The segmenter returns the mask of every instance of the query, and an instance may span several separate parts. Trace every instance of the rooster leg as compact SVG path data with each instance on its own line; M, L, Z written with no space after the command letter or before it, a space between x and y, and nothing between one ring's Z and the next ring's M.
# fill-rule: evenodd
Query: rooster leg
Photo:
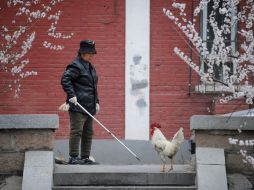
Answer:
M162 167L162 172L165 173L166 167L166 163L164 161Z
M173 169L173 157L170 161L170 170L168 171L172 171Z

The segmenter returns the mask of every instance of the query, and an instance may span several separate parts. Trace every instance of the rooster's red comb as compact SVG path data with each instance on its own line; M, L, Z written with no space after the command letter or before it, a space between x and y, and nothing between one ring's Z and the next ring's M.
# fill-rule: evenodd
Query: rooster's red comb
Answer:
M158 123L152 123L150 127L153 128L157 127L155 128L161 128L161 125Z

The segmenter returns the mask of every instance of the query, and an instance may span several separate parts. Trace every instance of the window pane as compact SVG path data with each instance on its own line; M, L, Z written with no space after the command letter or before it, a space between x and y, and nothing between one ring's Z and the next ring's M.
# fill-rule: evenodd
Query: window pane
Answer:
M210 52L211 52L213 41L215 37L214 38L214 33L213 28L210 22L209 21L210 16L213 11L215 13L214 17L217 23L219 29L221 29L224 24L226 24L225 21L225 14L220 14L218 9L223 7L223 1L221 0L219 4L219 8L218 8L214 10L213 5L214 7L214 3L215 2L211 1L208 3L207 12L208 23L207 24L207 47L209 51ZM223 38L225 39L224 43L225 41L226 46L230 46L231 44L231 33L226 33L228 34L223 33Z
M235 40L236 37L232 38L231 36L236 36L236 31L237 27L236 26L231 28L231 23L224 22L228 19L232 20L231 19L226 17L226 14L222 14L218 11L221 7L222 9L226 1L220 0L219 5L219 7L214 9L214 1L211 0L207 5L207 7L202 11L201 18L201 29L202 29L201 33L203 41L206 42L207 50L211 53L213 46L213 42L215 37L212 24L209 20L211 17L211 13L216 22L215 22L220 30L222 29L223 25L230 25L231 31L226 33L223 29L223 34L222 34L226 48L227 47L229 46L232 47L232 51L235 51L235 47L236 45ZM223 81L223 68L222 64L217 65L213 66L214 76L215 79ZM230 69L230 73L228 74L233 74L233 70L234 66L230 60L228 60L227 65ZM207 72L208 67L205 63L205 59L202 64L202 68L204 69L204 72ZM234 52L232 52L233 56Z

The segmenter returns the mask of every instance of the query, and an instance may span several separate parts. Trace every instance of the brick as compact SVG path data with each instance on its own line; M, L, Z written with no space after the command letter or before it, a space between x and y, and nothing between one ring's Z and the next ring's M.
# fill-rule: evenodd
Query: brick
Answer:
M9 134L8 132L0 132L0 151L15 151L15 136L14 138L13 134Z
M243 162L243 156L238 153L229 153L225 155L227 165L227 170L231 173L242 173L242 172L251 174L252 173L253 175L253 167L250 163L246 162L248 163Z
M14 152L12 153L1 153L0 156L0 165L1 165L0 169L0 173L12 173L21 172L23 170L24 162L24 153Z
M236 131L228 131L218 130L214 130L209 132L205 131L205 132L200 131L195 134L195 138L197 146L200 147L207 147L220 148L224 148L226 152L232 151L237 152L239 152L243 147L246 151L247 150L251 151L252 147L250 146L239 146L239 143L235 145L230 144L229 142L229 138L234 138L240 140L238 141L242 140L244 142L247 140L252 140L253 138L254 133L249 131L244 131L240 134Z
M53 131L51 130L21 130L23 131L16 132L16 148L18 151L33 150L52 150L53 148Z

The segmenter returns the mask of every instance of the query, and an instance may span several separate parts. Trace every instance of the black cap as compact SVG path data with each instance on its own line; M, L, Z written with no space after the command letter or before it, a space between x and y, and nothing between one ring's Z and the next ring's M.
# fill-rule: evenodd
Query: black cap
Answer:
M92 40L84 40L80 42L80 46L79 53L83 54L84 53L95 54L97 53L95 47L95 42Z

